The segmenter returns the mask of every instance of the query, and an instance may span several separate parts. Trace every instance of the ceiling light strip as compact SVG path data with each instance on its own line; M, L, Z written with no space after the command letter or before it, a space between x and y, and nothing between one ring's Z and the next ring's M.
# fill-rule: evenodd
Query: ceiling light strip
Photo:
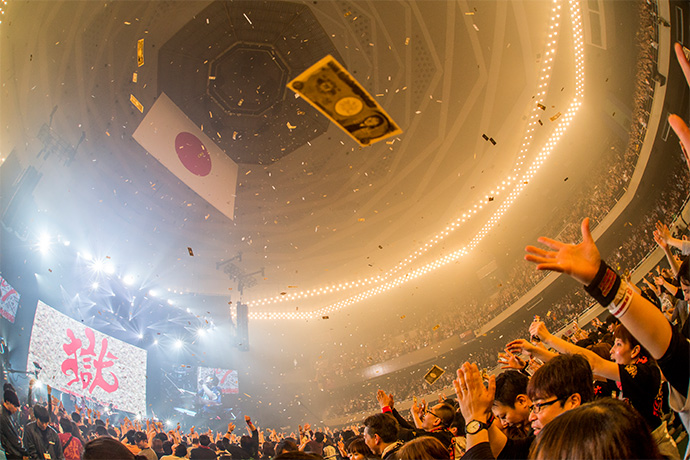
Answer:
M406 259L384 275L307 291L248 302L248 306L259 306L339 292L376 283L383 283L374 288L316 311L306 312L249 312L251 319L307 319L317 317L348 306L390 289L458 259L476 247L479 243L495 225L529 183L563 135L581 105L580 101L584 94L584 62L582 29L579 6L575 0L569 1L575 54L575 78L576 84L575 97L553 133L532 164L516 183L511 192L499 208L466 247L447 256L384 284L390 276L415 260L473 216L489 202L488 196L466 212ZM546 56L541 71L536 102L540 104L544 101L549 84L551 67L555 55L561 6L554 0L548 38ZM494 196L499 194L522 172L522 166L533 137L533 133L538 122L538 106L535 102L518 159L511 176L498 187Z

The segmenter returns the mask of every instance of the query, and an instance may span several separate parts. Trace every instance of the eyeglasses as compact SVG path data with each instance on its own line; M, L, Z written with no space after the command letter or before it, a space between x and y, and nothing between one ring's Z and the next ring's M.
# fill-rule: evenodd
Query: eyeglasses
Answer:
M424 413L426 414L430 414L434 416L435 417L440 419L440 417L431 411L427 408L428 409L425 409Z
M536 414L540 413L543 408L554 404L557 402L562 400L562 398L557 398L557 399L550 401L547 402L535 403L529 406L529 410L535 414Z

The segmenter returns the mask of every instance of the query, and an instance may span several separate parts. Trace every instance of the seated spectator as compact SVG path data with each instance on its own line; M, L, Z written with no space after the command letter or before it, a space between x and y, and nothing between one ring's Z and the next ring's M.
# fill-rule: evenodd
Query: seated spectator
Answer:
M566 460L575 458L583 460L614 459L660 459L664 458L659 452L644 420L634 408L625 402L610 398L603 398L573 409L555 419L544 428L530 450L530 459Z
M420 436L404 444L398 451L396 456L398 460L425 460L448 459L450 458L447 448L439 441L435 438L430 436Z
M66 460L80 460L82 455L83 445L80 440L75 434L78 429L71 420L65 417L61 417L59 422L62 432L58 434L64 455Z
M363 423L364 427L364 440L366 444L374 454L384 460L393 459L395 455L403 443L398 440L398 432L399 428L398 423L395 418L390 414L382 413L370 416L365 419Z
M141 451L137 454L144 457L148 460L158 460L158 457L151 447L149 445L147 434L141 431L135 432L134 438L137 448Z
M527 376L516 371L510 370L499 374L496 378L496 391L492 409L493 413L500 422L508 437L524 437L531 434L529 421L530 409L532 402L527 395L527 387L529 380Z
M357 436L349 442L346 448L347 457L351 460L364 460L376 458L375 454L371 450L361 436Z
M199 437L199 447L193 448L190 452L190 460L214 459L218 458L215 452L208 446L211 444L209 436L205 434L201 434Z
M183 444L178 444L174 446L171 455L166 455L160 458L163 460L179 460L187 458L187 454L188 452L187 447Z
M50 417L47 409L41 405L35 404L33 410L35 421L26 425L23 439L24 449L27 451L29 458L50 459L64 459L63 450L57 433L49 424Z

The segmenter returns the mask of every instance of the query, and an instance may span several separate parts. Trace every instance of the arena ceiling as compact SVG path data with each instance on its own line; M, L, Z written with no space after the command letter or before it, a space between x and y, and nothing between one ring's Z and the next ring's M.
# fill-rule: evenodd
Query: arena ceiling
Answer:
M588 186L588 167L601 153L603 137L628 138L633 89L635 11L620 2L589 2L576 21L567 2L527 1L160 1L112 2L79 1L9 2L2 23L2 115L0 147L4 159L13 151L22 169L33 165L42 175L33 193L38 211L26 217L28 243L43 231L70 243L74 250L108 260L137 287L194 310L224 317L236 301L248 302L254 319L274 312L328 324L317 329L327 337L352 335L350 325L373 332L381 327L381 318L396 318L394 328L410 328L397 318L420 318L452 305L460 309L466 295L492 295L503 287L503 278L521 262L522 249L543 230L563 227L550 219L575 191ZM162 91L238 165L234 219L229 219L174 176L131 137ZM364 148L285 87L286 83L327 53L335 56L401 127L404 133ZM143 39L144 63L137 62L137 43ZM141 113L131 101L131 95L144 106Z

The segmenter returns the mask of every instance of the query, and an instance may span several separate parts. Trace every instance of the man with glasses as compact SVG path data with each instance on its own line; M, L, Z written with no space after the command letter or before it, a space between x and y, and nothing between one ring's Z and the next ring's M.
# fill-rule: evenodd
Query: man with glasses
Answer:
M526 438L508 439L501 430L500 423L491 414L496 384L493 375L490 380L488 390L484 385L476 365L465 363L458 371L458 379L453 382L463 415L467 421L466 432L468 449L463 459L497 458L504 459L528 458L529 450L536 435L549 423L563 413L592 400L594 396L592 370L586 359L579 355L558 355L537 370L528 384L527 394L531 400L529 419L535 434Z

